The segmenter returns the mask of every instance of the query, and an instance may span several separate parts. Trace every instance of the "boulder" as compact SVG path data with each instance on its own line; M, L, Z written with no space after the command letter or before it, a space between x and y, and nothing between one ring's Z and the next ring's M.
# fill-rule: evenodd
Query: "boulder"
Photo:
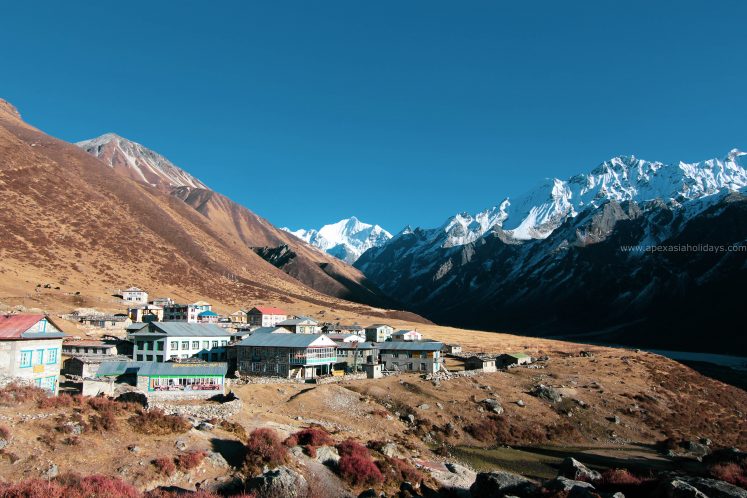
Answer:
M468 468L458 464L449 462L445 464L446 471L440 470L431 470L431 475L441 488L448 491L450 496L454 496L468 498L470 497L470 486L476 481L476 472Z
M713 479L697 477L681 477L680 480L695 488L710 498L747 498L747 490L717 479Z
M575 488L581 488L593 490L594 486L588 482L570 479L562 476L559 476L554 479L545 483L544 487L548 490L555 492L569 492Z
M660 495L667 498L708 498L707 496L696 488L685 482L679 479L673 479L675 480L668 481L662 484L660 490Z
M321 463L329 465L333 465L339 463L340 457L338 450L334 447L330 446L321 446L316 449L316 460Z
M497 414L502 414L504 410L502 406L498 400L491 398L486 398L480 402L489 410Z
M206 421L202 421L204 422L199 423L196 428L201 431L211 431L214 429L214 425Z
M543 384L539 384L533 388L530 392L531 395L549 402L554 403L560 402L562 398L560 393L554 388Z
M374 489L370 488L370 489L365 490L358 495L358 498L379 498L379 494Z
M559 476L561 476L572 480L593 481L600 479L601 475L599 472L592 470L579 461L571 457L567 457L562 462L559 469Z
M520 475L502 471L495 471L491 472L482 472L477 474L475 482L470 486L470 494L472 498L499 498L511 495L524 496L533 494L536 491L537 487L532 481Z
M247 483L247 491L255 493L258 498L297 498L304 497L308 494L309 488L306 479L299 473L285 466L282 466L275 469L267 471L260 475L250 479Z
M186 441L182 439L178 439L175 443L175 448L180 451L184 451L187 449L188 445Z
M405 458L408 456L393 442L389 442L384 444L381 449L381 453L388 457Z
M430 405L426 403L424 403L422 404L417 406L418 409L425 411L430 409Z
M208 452L205 460L213 466L213 467L227 469L225 468L229 468L229 464L223 456L223 455L217 452Z

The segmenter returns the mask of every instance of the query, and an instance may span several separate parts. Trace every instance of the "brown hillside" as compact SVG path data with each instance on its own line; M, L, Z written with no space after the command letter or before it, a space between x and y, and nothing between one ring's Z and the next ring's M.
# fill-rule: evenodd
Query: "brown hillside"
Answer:
M281 303L298 302L326 308L344 309L353 305L310 289L259 257L246 243L177 198L123 177L74 145L55 139L24 123L11 105L0 100L0 193L3 199L0 221L4 233L0 240L0 300L11 304L21 303L62 310L74 305L113 308L115 302L107 297L118 289L134 284L148 289L152 295L166 294L185 299L208 298L224 309L259 302ZM51 294L38 286L48 283L58 292Z

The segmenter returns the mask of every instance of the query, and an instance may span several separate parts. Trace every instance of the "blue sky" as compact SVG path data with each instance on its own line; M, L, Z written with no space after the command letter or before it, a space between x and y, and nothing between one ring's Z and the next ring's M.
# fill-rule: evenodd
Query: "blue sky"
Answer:
M326 1L208 2L13 2L2 7L0 95L15 104L28 122L59 138L75 141L113 131L160 152L211 186L281 226L314 227L353 215L396 232L405 225L435 226L458 211L477 211L500 202L507 195L517 195L550 176L565 177L588 170L609 157L624 154L665 161L690 161L724 156L731 147L747 148L747 29L747 2L737 1L561 1Z

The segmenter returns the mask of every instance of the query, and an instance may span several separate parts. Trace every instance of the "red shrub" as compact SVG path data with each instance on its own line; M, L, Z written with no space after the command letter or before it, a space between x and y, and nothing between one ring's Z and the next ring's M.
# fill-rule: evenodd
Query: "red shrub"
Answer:
M138 490L129 484L115 477L102 475L92 475L81 478L76 476L64 476L57 480L66 483L65 498L96 498L100 497L123 498L140 498L141 494Z
M370 459L370 454L367 448L360 443L352 439L348 439L336 445L340 456L357 456Z
M153 409L149 410L139 410L137 414L129 420L134 430L143 434L154 435L165 435L186 432L192 427L188 420L183 417L174 415L166 415L161 409Z
M265 464L271 467L276 467L286 462L287 456L287 448L281 443L277 434L274 430L267 428L259 428L251 432L246 444L246 457L245 464L247 471L255 473L260 471Z
M709 468L709 472L713 477L744 488L747 488L747 460L744 460L741 465L734 462L722 463L714 465Z
M90 427L93 431L101 432L112 431L117 429L117 421L116 417L113 412L109 411L104 411L98 415L94 415L90 417L89 421Z
M312 458L316 458L317 456L316 446L307 445L305 446L304 447L304 451L308 456Z
M616 486L640 486L645 480L632 474L627 469L608 469L602 473L600 481L603 485Z
M11 436L11 432L9 428L5 425L4 424L0 424L0 439L9 440Z
M32 401L37 401L47 397L47 391L38 387L21 383L13 382L1 388L0 389L0 405L7 406L13 406Z
M191 451L177 457L177 465L180 471L188 471L192 469L197 468L203 461L207 454L203 451Z
M320 428L306 428L291 435L285 442L286 446L295 446L299 445L304 446L312 446L317 447L327 445L333 445L334 441L330 435L324 430Z
M57 396L53 396L45 397L41 399L37 402L37 406L42 409L51 409L64 408L72 406L76 404L77 400L68 394L61 394Z
M170 476L174 474L176 470L176 467L172 458L168 457L160 457L155 459L152 463L156 468L158 472L167 476Z
M341 477L349 483L355 486L369 486L382 483L384 479L379 469L369 456L365 457L359 454L353 454L341 457L338 463L338 471Z
M53 481L49 482L41 479L32 479L13 483L8 483L0 482L0 495L4 498L65 498L66 494L65 487Z
M232 433L237 436L241 440L246 440L248 436L244 427L244 426L239 423L226 420L221 420L219 424L220 427L228 432Z

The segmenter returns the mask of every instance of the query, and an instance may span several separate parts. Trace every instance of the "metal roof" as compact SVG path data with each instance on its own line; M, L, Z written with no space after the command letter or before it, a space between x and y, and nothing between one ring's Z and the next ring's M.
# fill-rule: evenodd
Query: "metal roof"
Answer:
M317 325L319 323L311 318L305 317L301 317L293 319L287 319L280 322L275 325L281 326L286 325L296 325L307 324L307 322L311 322L313 325Z
M250 336L237 343L237 346L281 347L294 348L303 348L313 346L320 346L335 347L336 345L332 340L325 335L321 334L305 334L277 333L270 331L266 331L267 329L274 330L269 328L263 328L266 330L259 329Z
M373 324L366 327L364 328L367 329L376 329L384 327L388 327L390 328L392 327L386 324Z
M335 341L338 349L344 350L367 349L378 349L382 346L378 343L372 342L354 342L348 343Z
M404 341L400 342L388 341L383 343L379 343L379 348L383 351L389 350L406 351L438 351L443 347L443 343L439 342L423 341L425 342L411 341Z
M191 323L185 322L150 322L148 325L148 330L141 330L130 335L136 337L227 337L231 334L224 329L214 324Z
M507 356L512 357L516 359L530 358L530 356L526 354L522 353L505 353L501 356Z
M9 340L38 339L53 339L65 337L58 326L44 314L17 314L15 315L0 315L0 339ZM58 330L55 332L32 333L26 332L36 324L43 319L47 320L48 324Z
M162 363L155 362L119 361L107 361L102 362L96 374L99 377L117 376L129 374L143 376L225 376L228 368L226 363L188 363L184 364L168 362Z

